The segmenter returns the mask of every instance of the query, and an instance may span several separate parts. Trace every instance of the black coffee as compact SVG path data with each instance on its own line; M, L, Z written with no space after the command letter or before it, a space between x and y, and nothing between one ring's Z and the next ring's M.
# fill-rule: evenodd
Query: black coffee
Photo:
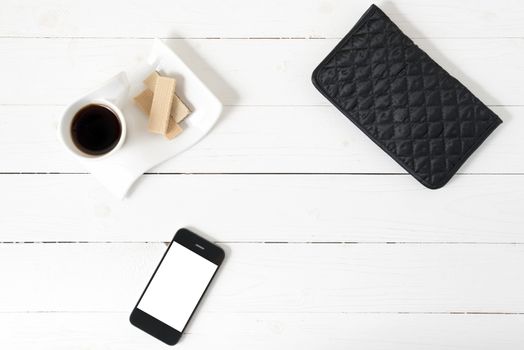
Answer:
M91 155L100 155L110 152L118 143L122 133L122 127L118 118L112 110L104 106L95 104L91 104L84 107L77 112L73 119L71 129L72 139L76 146L82 151Z

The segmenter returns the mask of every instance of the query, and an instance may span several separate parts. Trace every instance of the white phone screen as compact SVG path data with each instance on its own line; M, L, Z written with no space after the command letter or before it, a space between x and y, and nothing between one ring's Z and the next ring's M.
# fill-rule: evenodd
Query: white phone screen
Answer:
M170 326L180 332L183 330L198 302L218 267L218 266L174 241L162 262L140 301L137 308Z

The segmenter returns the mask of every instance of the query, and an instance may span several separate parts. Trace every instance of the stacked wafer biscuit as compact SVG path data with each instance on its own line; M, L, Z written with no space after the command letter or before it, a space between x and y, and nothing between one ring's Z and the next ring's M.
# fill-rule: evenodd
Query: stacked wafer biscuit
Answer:
M144 113L149 116L148 129L151 132L161 134L170 140L179 135L183 130L179 124L183 120L190 114L190 110L175 93L176 81L174 78L162 76L155 71L147 77L144 83L147 88L134 98L135 102Z

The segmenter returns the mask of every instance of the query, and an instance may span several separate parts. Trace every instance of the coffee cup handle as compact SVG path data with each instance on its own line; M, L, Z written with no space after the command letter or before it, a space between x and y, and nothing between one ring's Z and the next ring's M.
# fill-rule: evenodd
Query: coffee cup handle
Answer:
M129 83L126 72L121 72L109 80L106 84L92 92L87 97L91 99L103 99L108 101L120 108L122 105L124 100L127 96L129 88Z

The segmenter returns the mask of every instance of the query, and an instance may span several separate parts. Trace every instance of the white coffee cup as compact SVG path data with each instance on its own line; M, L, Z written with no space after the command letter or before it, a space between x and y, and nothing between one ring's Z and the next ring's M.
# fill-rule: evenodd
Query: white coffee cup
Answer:
M112 79L105 85L98 89L77 100L67 107L63 114L58 127L58 136L67 149L76 156L86 159L97 159L106 157L118 151L124 144L126 137L126 120L119 106L127 95L128 85L126 74L119 74ZM119 122L121 127L121 132L120 137L117 143L112 149L105 153L101 154L90 154L83 151L76 145L73 139L72 128L72 124L75 117L80 110L88 105L98 105L107 108L115 115Z

